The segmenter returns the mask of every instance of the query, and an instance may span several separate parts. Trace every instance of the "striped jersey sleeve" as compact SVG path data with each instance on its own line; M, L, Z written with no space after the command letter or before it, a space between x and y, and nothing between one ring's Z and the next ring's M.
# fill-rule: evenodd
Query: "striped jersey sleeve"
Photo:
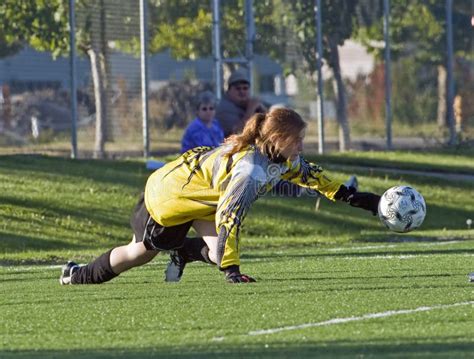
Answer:
M292 162L288 172L287 172L282 175L282 179L289 181L302 187L308 188L317 191L329 199L333 201L335 200L335 195L343 183L330 179L325 173L321 166L309 162L299 155L298 159Z

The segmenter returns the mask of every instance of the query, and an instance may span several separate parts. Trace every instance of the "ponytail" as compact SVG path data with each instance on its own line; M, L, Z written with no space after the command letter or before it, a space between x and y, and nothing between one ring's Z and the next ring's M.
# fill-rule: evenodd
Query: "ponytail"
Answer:
M246 123L244 128L241 133L232 135L227 138L225 142L232 145L231 149L227 154L229 157L240 151L246 147L250 145L255 145L261 137L261 129L266 117L265 113L257 113L252 116Z

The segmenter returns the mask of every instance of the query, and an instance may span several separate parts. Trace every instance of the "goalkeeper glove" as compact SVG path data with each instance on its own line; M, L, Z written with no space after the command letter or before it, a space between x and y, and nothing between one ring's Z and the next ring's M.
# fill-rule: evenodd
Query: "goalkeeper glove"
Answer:
M223 270L225 274L227 282L232 283L248 283L255 282L257 281L253 278L247 275L243 274L240 273L239 266L235 265L230 266L224 269Z
M380 196L373 193L367 192L357 192L354 187L347 187L342 184L335 196L336 200L341 200L350 204L351 206L361 208L372 212L375 216L378 212L378 205L380 200Z

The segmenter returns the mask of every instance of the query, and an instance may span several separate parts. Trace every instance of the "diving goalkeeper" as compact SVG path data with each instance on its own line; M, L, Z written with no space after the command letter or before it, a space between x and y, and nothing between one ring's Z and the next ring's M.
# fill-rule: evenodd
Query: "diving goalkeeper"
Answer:
M332 201L339 200L360 208L376 213L380 196L370 193L362 193L328 177L321 167L306 161L301 155L306 125L298 113L290 109L278 108L263 114L256 114L249 119L241 133L229 137L224 144L216 148L200 147L187 151L177 159L154 172L147 181L144 192L139 201L132 216L131 223L134 235L131 243L109 250L84 267L70 261L63 267L60 284L96 284L108 281L125 271L149 262L161 251L170 251L170 261L165 272L165 281L179 282L186 264L193 261L200 261L216 265L229 283L247 283L256 281L251 277L241 272L240 249L240 230L250 206L282 179L318 192ZM199 237L191 238L186 235L193 226Z

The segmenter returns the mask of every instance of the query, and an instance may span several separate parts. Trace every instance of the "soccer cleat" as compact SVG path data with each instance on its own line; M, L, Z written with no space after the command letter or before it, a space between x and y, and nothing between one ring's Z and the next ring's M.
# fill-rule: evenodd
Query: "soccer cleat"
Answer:
M165 282L179 282L181 278L186 264L186 260L183 256L179 254L178 250L171 250L170 253L170 260L165 271Z
M80 268L78 264L74 262L68 260L67 264L62 267L62 272L59 281L61 285L66 285L71 284L71 280L72 276L76 270L77 271Z

